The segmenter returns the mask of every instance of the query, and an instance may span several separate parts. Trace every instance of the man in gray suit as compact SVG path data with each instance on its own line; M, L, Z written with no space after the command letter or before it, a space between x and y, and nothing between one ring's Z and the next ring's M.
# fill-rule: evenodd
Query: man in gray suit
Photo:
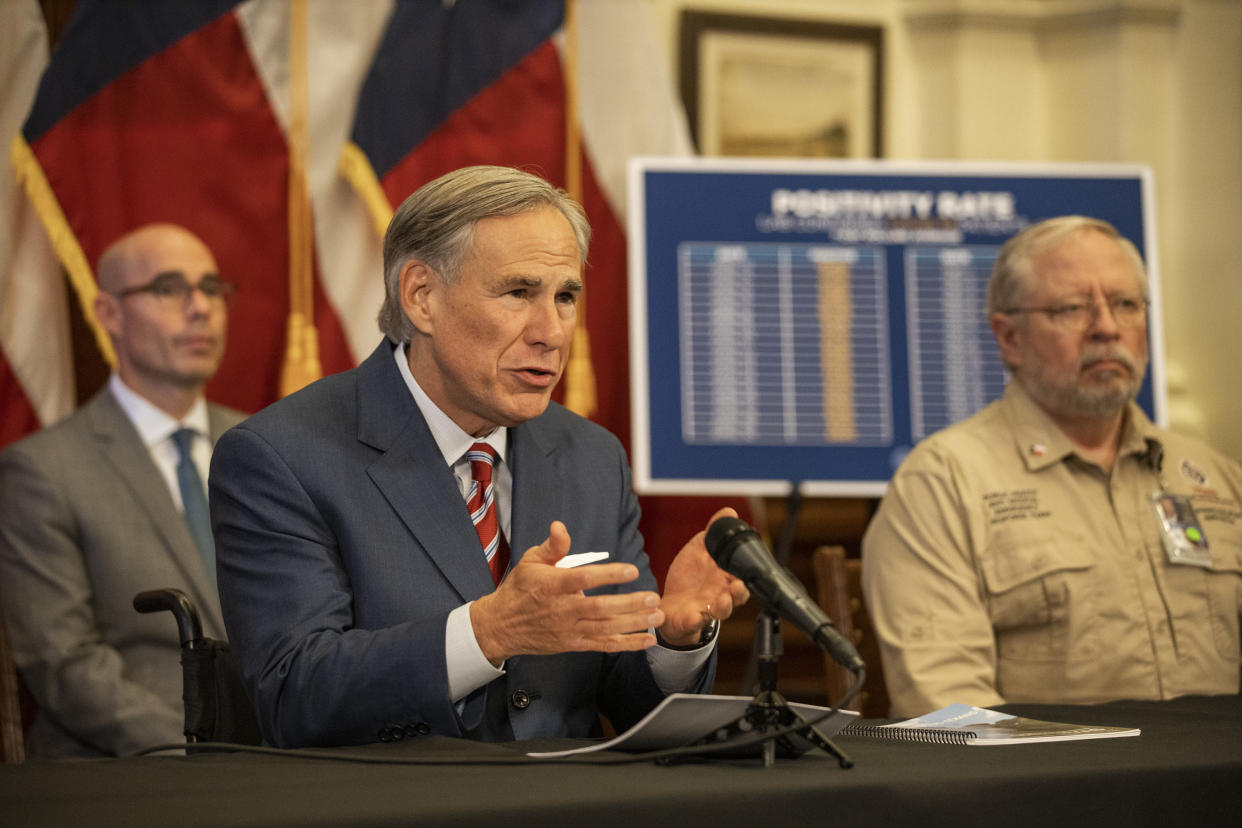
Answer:
M117 364L107 386L69 418L8 448L0 457L0 600L17 667L39 707L26 744L31 756L120 755L154 744L182 741L183 722L178 639L171 618L138 614L131 605L140 590L170 586L185 589L200 610L206 634L222 637L223 627L215 585L202 485L215 439L242 415L204 402L203 388L220 363L225 344L229 284L221 282L213 256L201 240L179 226L155 223L135 230L109 246L98 263L100 290L93 309L116 349ZM194 470L199 476L197 499L191 488ZM184 515L200 523L197 535Z
M590 233L583 212L567 195L534 176L504 167L471 167L448 174L422 187L396 210L384 242L386 298L379 322L387 338L359 368L326 378L266 409L222 437L212 463L211 500L226 625L266 741L282 746L331 745L393 740L431 733L488 740L597 735L602 712L619 731L634 723L671 690L706 691L714 675L714 630L747 595L743 584L715 566L699 533L675 556L660 596L637 528L639 513L623 448L609 432L549 401L572 342ZM608 562L562 569L567 553L608 552Z

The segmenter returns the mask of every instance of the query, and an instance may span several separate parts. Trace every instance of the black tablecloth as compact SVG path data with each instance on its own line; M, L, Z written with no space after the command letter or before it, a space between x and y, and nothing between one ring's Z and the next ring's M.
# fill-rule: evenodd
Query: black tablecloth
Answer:
M853 769L841 769L831 757L812 753L765 770L758 759L714 759L668 766L649 763L616 766L543 764L520 756L532 744L486 745L432 736L401 743L343 750L371 758L518 759L518 765L396 765L239 754L208 754L62 762L36 761L0 767L0 825L475 825L811 825L1242 825L1242 697L1228 696L1084 706L1008 705L1003 710L1049 721L1141 727L1140 737L1004 746L941 746L842 736L835 740L856 761Z

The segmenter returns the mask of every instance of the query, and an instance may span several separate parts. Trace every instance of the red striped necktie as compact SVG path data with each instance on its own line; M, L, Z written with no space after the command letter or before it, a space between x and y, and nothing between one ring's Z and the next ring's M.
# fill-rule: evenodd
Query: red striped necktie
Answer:
M467 507L477 532L495 584L499 584L508 566L510 556L508 545L499 527L492 476L494 464L497 458L493 448L485 443L479 442L472 445L467 453L473 481L467 499Z

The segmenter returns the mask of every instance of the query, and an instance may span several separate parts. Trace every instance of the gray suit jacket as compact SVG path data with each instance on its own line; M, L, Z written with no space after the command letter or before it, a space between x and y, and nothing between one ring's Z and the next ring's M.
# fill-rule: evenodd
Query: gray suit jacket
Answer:
M210 486L221 595L228 632L266 740L284 746L366 743L428 732L490 740L593 735L602 711L618 729L628 727L662 699L642 652L613 655L591 652L510 658L504 676L471 695L460 718L449 697L445 659L445 622L451 610L494 589L463 498L384 342L360 367L322 380L260 412L221 438L213 457ZM515 564L525 549L543 542L554 519L566 522L575 551L608 550L615 560L636 564L639 580L617 589L656 588L637 528L639 512L624 451L615 436L553 403L544 414L509 431L513 490L510 548ZM695 690L710 689L715 661Z
M224 637L219 603L185 522L131 421L106 387L72 416L7 448L0 456L0 600L17 667L40 708L27 740L30 755L121 755L149 745L184 740L178 638L175 623L167 614L141 615L132 608L133 595L146 588L175 587L185 590L198 607L206 636ZM213 439L242 419L242 414L212 404L208 411Z

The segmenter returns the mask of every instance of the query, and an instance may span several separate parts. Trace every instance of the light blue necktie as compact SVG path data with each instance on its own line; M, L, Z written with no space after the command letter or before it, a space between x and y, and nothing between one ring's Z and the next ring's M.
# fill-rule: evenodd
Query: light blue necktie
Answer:
M213 586L216 584L216 566L214 542L211 530L208 505L201 479L192 458L191 445L195 432L183 427L171 436L179 454L176 472L186 521Z

